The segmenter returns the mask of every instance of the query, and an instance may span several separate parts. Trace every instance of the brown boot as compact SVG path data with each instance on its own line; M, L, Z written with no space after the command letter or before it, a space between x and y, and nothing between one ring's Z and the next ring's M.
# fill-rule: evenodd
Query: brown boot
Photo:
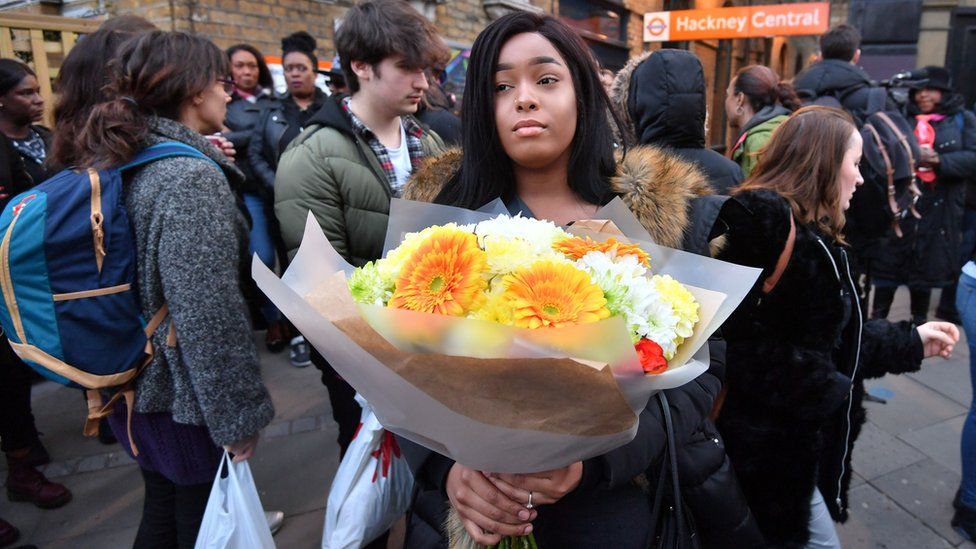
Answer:
M20 532L12 524L0 518L0 548L10 546L20 538Z
M10 501L19 501L30 502L43 509L51 509L60 507L72 500L72 493L63 485L48 481L44 475L29 465L22 459L15 458L8 455L7 495Z

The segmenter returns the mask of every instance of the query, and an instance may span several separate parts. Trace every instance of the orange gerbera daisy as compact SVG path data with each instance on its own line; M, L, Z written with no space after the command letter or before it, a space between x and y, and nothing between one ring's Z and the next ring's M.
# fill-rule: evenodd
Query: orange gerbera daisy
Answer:
M512 319L515 326L528 328L555 327L595 322L610 316L602 289L592 282L588 274L570 264L547 261L540 261L504 277L505 289L503 298L512 311Z
M432 232L405 261L396 282L396 288L388 304L389 307L456 316L463 316L476 307L485 299L484 292L487 284L482 275L487 268L486 253L479 248L476 235L453 228L441 228Z
M619 256L634 255L640 264L649 265L649 254L642 249L637 244L621 243L612 238L602 242L597 242L588 237L583 238L575 237L558 241L552 246L555 250L574 260L579 259L592 251L609 253L614 252Z

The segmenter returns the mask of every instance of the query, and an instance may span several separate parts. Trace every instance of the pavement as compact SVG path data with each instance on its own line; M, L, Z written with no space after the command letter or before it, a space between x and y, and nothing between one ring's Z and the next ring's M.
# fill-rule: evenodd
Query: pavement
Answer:
M960 479L959 437L971 397L968 347L961 341L951 360L929 359L919 373L888 377L868 383L869 392L887 400L887 404L867 403L868 421L856 445L853 460L855 475L851 491L851 520L837 528L844 548L926 549L961 546L966 543L950 528L951 501ZM131 548L140 518L143 492L139 470L118 445L107 446L81 435L86 408L80 393L46 382L34 386L33 403L37 424L54 462L44 468L45 475L71 488L75 499L62 509L42 511L29 504L12 503L0 494L0 515L22 530L21 543L32 543L43 549L70 548ZM275 539L279 548L312 549L320 546L326 494L338 464L337 428L331 418L327 395L315 368L295 369L288 364L287 353L268 354L263 346L263 333L256 333L263 374L278 412L250 462L264 508L283 510L287 519ZM893 320L907 318L907 290L899 290L891 316ZM5 480L5 463L0 463L0 486Z

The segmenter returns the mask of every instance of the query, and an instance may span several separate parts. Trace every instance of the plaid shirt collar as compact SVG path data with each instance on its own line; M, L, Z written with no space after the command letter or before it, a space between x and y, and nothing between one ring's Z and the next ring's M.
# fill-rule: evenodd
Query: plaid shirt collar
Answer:
M366 141L377 158L386 175L387 181L395 197L400 197L402 190L402 185L398 185L394 167L386 146L381 143L374 132L360 119L353 113L349 106L351 97L344 97L341 102L341 106L350 119L355 133ZM406 138L406 143L413 171L417 169L424 156L421 138L424 131L412 116L402 116L401 120Z

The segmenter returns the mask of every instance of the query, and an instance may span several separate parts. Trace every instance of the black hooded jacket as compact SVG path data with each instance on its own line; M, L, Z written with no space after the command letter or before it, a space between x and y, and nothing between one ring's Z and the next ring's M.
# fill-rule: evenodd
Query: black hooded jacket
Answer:
M680 158L692 162L705 173L714 191L719 194L728 194L728 190L742 182L743 173L737 164L705 146L706 103L706 85L701 63L695 55L685 50L663 49L633 59L618 73L611 92L613 103L626 124L620 137L628 145L639 144L670 148Z
M793 84L799 96L805 101L823 97L835 97L845 110L849 112L858 120L862 120L867 109L869 91L874 85L865 71L849 62L836 59L825 59L810 66L794 78ZM889 97L886 110L897 110L897 106Z

